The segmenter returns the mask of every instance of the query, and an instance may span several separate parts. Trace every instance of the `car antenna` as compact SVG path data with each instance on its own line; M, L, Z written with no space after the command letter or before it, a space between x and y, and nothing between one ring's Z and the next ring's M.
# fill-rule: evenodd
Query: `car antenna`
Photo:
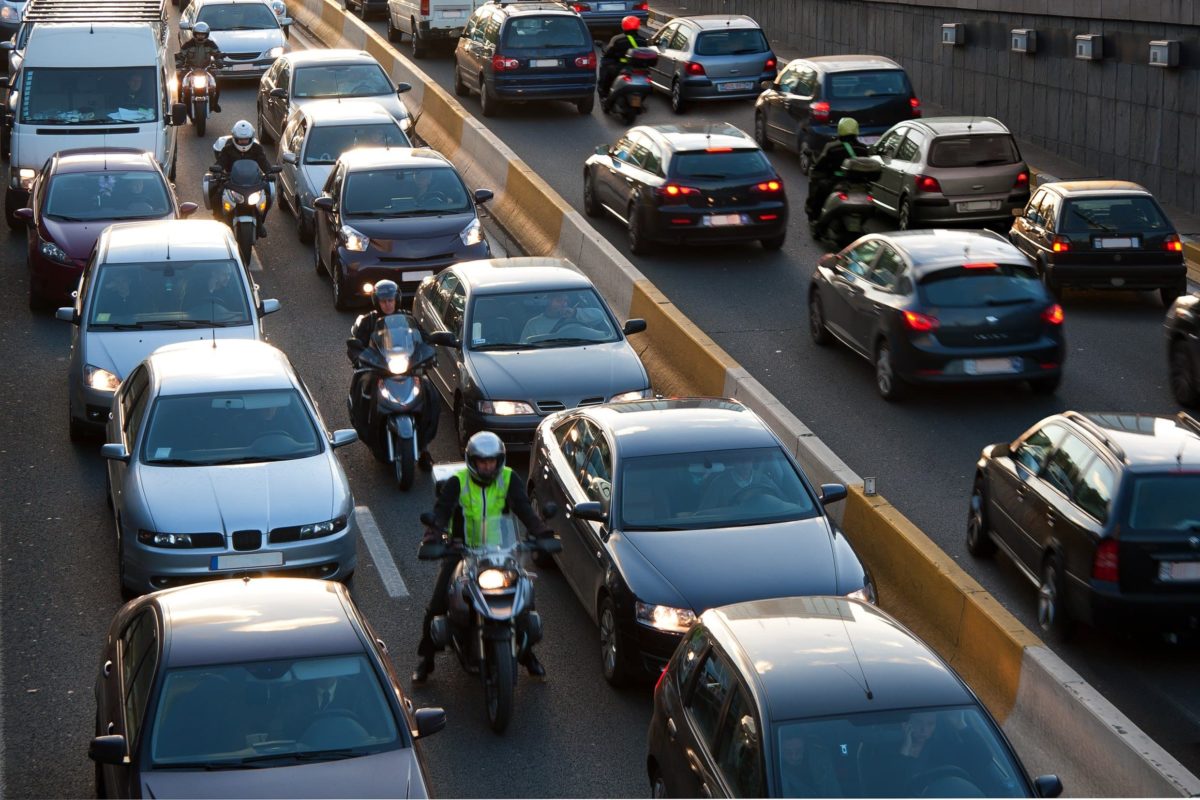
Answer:
M864 692L867 700L873 700L873 693L870 688L865 672L862 666L861 660L858 655L852 638L849 633L845 619L841 618L843 628L846 633L846 637L854 656L862 678L860 685ZM857 683L859 682L846 670L839 664L837 666Z
M210 325L212 329L212 348L214 351L217 347L217 327L215 323L215 298L210 298Z

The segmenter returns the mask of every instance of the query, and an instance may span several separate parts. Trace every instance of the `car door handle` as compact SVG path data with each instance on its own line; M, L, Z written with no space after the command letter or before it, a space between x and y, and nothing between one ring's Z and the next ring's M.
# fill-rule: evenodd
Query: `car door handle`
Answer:
M112 660L108 660L103 664L102 672L104 677L110 677L112 672L113 664Z
M1048 513L1046 520L1049 527L1054 528L1056 523L1054 515Z
M668 739L673 742L677 740L677 726L672 718L668 718L666 725L666 728Z

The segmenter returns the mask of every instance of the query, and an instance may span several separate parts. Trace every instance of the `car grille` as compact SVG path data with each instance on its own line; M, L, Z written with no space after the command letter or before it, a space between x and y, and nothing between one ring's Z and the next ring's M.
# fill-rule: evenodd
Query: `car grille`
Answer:
M257 530L243 530L241 531L235 531L232 536L234 549L237 551L248 551L260 549L262 542L262 532Z
M410 257L394 256L388 255L379 257L380 263L398 263L421 262L441 262L452 263L455 259L453 253L445 253Z
M549 414L563 410L567 407L561 401L549 400L535 402L540 413L545 414Z
M260 53L256 52L251 52L247 53L241 52L239 53L222 53L223 57L228 60L245 61L254 60L259 57Z
M197 533L189 534L191 539L193 548L224 548L225 544L225 539L224 535L220 533L211 532L209 533Z

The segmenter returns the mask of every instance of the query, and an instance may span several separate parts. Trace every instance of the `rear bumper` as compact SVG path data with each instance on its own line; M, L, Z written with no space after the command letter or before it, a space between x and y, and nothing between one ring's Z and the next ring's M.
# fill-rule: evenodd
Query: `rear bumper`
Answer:
M689 101L732 100L756 98L762 93L761 82L766 81L774 81L777 73L773 72L763 73L755 77L750 76L737 79L723 79L715 81L708 78L692 78L684 80L681 86L683 97ZM749 88L730 91L722 91L719 87L726 84L750 82Z
M527 83L511 80L490 80L495 97L507 102L540 101L576 101L590 99L596 92L596 77L593 71L583 78L567 77L547 84L535 83Z
M910 342L894 349L894 370L908 382L929 384L944 383L996 383L1051 378L1061 374L1065 355L1065 342L1060 338L1043 337L1034 342L1006 347L947 347L935 342L924 343ZM968 363L984 359L1013 359L1014 369L1009 372L985 374L973 374Z
M450 265L464 261L490 258L490 247L486 242L459 249L451 258L406 261L402 263L369 257L365 258L363 253L353 253L343 248L338 248L338 258L346 285L351 290L347 297L354 297L358 304L369 305L370 291L363 291L363 285L385 279L394 280L399 286L402 299L411 301L423 278L439 273Z
M1013 209L1023 209L1030 199L1029 191L1013 193L1003 197L996 196L977 198L954 197L914 198L912 206L912 213L915 221L924 225L976 225L1006 222L1011 224L1013 217ZM999 203L998 208L978 211L959 211L959 203L975 200L988 200Z
M421 38L431 40L442 40L453 41L460 38L464 29L465 23L451 26L433 26L431 21L426 20L416 23ZM385 2L380 4L379 8L386 10L389 6ZM368 3L368 8L373 8L372 4Z
M1200 592L1152 594L1123 594L1115 584L1094 582L1090 583L1077 582L1071 610L1075 617L1098 629L1119 630L1139 629L1168 632L1200 629Z
M1057 284L1089 288L1136 289L1176 288L1186 281L1187 269L1182 257L1177 264L1161 265L1140 265L1135 262L1116 264L1093 265L1083 264L1056 264L1051 256L1046 265L1050 279Z
M788 209L786 203L774 203L753 208L717 209L709 211L683 206L654 207L642 218L648 222L646 234L653 241L685 244L694 243L744 242L777 237L787 233ZM738 214L742 219L742 224L723 226L711 226L704 221L713 215ZM761 220L762 215L774 215L776 220Z

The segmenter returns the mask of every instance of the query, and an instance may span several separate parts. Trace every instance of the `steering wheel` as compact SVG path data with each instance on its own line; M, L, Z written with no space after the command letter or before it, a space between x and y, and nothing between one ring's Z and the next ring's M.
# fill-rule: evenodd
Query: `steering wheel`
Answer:
M361 83L353 87L351 93L356 95L363 94L361 95L373 94L371 85L367 83Z
M771 487L760 484L753 484L739 490L733 494L730 501L730 505L738 505L753 498L768 495L778 498L776 493Z
M448 196L442 191L435 190L427 192L422 195L421 199L427 202L434 202L444 204L449 204L450 200Z
M317 160L321 162L329 162L331 163L337 160L332 153L327 152L323 152L318 156Z
M963 769L954 765L944 765L915 774L908 782L909 792L914 796L926 796L915 791L919 787L922 791L936 781L946 778L955 777L975 785L970 775Z

